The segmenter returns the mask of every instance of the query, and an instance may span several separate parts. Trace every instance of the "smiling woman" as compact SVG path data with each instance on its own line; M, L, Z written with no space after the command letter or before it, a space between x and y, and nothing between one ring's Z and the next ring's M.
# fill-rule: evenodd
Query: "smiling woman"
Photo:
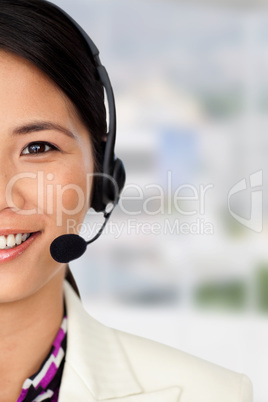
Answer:
M14 236L18 233L32 233L28 240L11 250L6 248L0 252L0 261L12 261L12 265L9 278L7 267L0 273L3 284L7 280L12 283L13 291L9 288L8 299L20 297L22 289L28 294L32 293L50 279L50 275L56 273L56 262L50 257L49 246L55 237L66 232L66 222L68 215L63 216L63 205L65 211L74 211L77 206L77 198L74 189L78 187L82 194L86 193L88 184L87 175L94 171L94 166L91 142L88 131L75 111L71 103L58 87L37 68L29 62L21 57L2 50L0 54L0 101L2 106L0 112L2 123L1 131L2 145L0 152L1 165L4 166L5 177L2 177L3 195L10 189L10 197L3 198L2 203L10 202L2 205L2 227L3 235L9 234L6 246L10 247ZM21 264L24 258L28 260L28 271L23 273L25 282L12 280L16 264ZM68 191L62 192L61 204L55 199L47 194L47 190L57 186L61 189L72 183ZM84 202L73 216L77 223L82 222L89 204ZM30 261L28 255L21 252L27 249L31 244L31 252ZM62 225L54 225L60 215ZM16 212L20 214L20 224L18 229L18 220ZM18 295L16 293L16 286L20 287ZM41 173L44 182L41 188ZM39 267L42 277L35 267ZM40 260L41 249L43 265Z
M0 402L60 401L70 402L107 400L117 402L248 402L252 400L251 385L247 377L216 366L173 349L105 327L88 316L81 304L67 264L54 260L50 253L50 245L54 239L68 232L68 219L72 219L72 233L76 235L90 205L109 216L105 206L108 200L118 201L108 185L106 201L103 197L104 182L93 180L93 174L107 176L106 172L113 174L112 181L118 182L118 194L122 186L123 168L121 162L113 159L115 113L110 114L109 130L106 134L106 113L104 103L104 82L101 78L104 70L98 61L97 53L92 54L83 33L67 15L52 4L43 0L0 0L0 134L1 138L0 157L1 169L0 182ZM111 162L105 155L112 156L112 169L108 170Z

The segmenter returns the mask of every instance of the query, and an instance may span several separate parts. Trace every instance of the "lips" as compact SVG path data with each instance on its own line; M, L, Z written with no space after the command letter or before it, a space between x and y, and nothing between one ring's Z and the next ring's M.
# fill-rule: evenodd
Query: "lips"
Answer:
M29 233L20 233L22 235L21 238L21 243L18 245L16 244L14 246L8 246L6 243L4 249L0 247L0 263L10 261L15 258L19 256L38 238L41 233L40 230L39 232ZM16 236L18 235L18 233L14 234L10 233L11 234L1 235L0 238L0 245L1 247L1 242L2 240L2 245L4 245L4 241L7 242L9 241L9 244L13 244L13 238L15 239L15 243L16 243ZM23 237L26 239L23 242L22 238L23 235L27 235ZM17 237L18 242L20 241L20 236Z

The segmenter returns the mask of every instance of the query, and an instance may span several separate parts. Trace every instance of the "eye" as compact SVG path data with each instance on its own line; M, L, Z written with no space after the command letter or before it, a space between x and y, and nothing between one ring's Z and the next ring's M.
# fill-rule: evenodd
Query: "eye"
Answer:
M22 155L37 154L45 153L49 151L56 150L58 149L53 145L47 142L43 142L41 141L39 142L33 142L29 144L23 149L21 153Z

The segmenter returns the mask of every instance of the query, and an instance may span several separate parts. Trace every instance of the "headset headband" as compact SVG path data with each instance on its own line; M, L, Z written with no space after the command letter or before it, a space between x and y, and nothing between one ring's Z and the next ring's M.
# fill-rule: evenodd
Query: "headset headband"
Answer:
M91 206L98 212L105 211L107 205L111 203L115 205L118 201L121 192L125 183L125 171L123 163L120 159L116 158L114 151L116 135L116 112L114 95L111 83L107 72L105 68L101 63L98 49L92 40L84 30L74 19L58 6L50 2L47 2L50 4L65 16L73 25L83 38L87 46L90 55L98 73L98 77L106 93L108 107L109 123L106 140L104 144L104 156L102 170L101 174L98 174L94 179L94 185L92 205Z

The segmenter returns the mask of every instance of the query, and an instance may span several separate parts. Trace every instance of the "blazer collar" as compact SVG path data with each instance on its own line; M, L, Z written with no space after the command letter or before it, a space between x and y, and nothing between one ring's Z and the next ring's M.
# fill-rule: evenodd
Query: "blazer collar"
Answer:
M68 318L67 345L67 349L65 365L61 386L60 399L65 402L77 400L77 395L78 389L81 396L81 400L89 402L104 401L108 399L112 402L161 402L165 401L174 402L179 402L180 387L174 387L149 393L145 393L135 377L127 357L117 336L116 331L103 325L92 318L88 314L84 309L79 299L69 284L65 280L64 287L65 300Z

